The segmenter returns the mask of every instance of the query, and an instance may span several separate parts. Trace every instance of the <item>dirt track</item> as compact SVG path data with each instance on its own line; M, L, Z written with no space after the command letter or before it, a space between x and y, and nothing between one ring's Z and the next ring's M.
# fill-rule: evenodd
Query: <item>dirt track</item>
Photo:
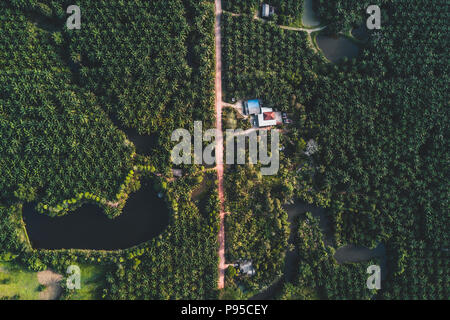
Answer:
M217 141L216 156L216 166L218 181L218 192L220 203L220 227L218 236L219 248L219 270L218 289L224 289L224 279L226 266L225 261L225 240L224 219L225 217L224 202L223 171L224 173L223 160L223 143L222 120L222 72L221 49L221 31L220 26L221 22L222 8L221 0L215 0L215 51L216 59L215 82L215 90L216 128L217 132L216 137Z
M63 279L63 276L54 272L50 270L45 270L47 271L42 271L37 273L38 282L42 285L46 286L45 290L39 293L39 298L42 300L55 300L59 298L62 292L62 289L59 282Z

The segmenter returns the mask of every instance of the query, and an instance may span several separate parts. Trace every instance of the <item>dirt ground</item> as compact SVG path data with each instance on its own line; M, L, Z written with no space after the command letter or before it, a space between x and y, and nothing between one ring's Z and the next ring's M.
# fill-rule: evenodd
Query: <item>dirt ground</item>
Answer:
M51 270L47 270L45 271L37 272L38 282L47 287L41 293L40 291L39 298L42 300L57 300L62 293L62 289L59 282L63 279L63 276L54 272Z

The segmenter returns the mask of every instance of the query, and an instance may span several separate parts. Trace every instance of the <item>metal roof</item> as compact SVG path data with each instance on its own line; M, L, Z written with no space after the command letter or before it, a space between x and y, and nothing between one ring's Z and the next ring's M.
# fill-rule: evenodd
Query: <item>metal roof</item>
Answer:
M253 100L248 100L248 107L251 108L258 108L260 107L260 103L259 100L255 99Z

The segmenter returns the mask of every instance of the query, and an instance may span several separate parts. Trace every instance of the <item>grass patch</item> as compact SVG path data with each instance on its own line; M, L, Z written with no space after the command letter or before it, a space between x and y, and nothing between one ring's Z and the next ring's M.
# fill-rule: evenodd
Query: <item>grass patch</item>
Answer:
M210 199L211 191L217 188L215 184L216 178L216 172L208 172L203 175L203 179L201 183L194 189L191 195L191 199L195 204L203 217L208 217L210 213L207 209L208 201Z
M105 286L105 275L106 271L104 267L93 265L83 265L79 265L81 272L81 288L78 290L69 291L71 292L65 296L66 299L75 300L96 300L102 298L102 290Z
M14 211L14 213L11 217L13 222L17 225L17 235L21 242L26 244L27 247L30 251L32 248L31 243L29 239L25 224L23 220L22 213L22 205L20 205L18 209Z
M39 300L40 285L37 278L37 273L26 269L12 262L0 262L0 299L17 298L23 300Z
M223 116L222 114L224 130L225 129L239 129L246 130L251 128L251 124L249 119L245 118L236 110L233 108L229 107L223 109Z

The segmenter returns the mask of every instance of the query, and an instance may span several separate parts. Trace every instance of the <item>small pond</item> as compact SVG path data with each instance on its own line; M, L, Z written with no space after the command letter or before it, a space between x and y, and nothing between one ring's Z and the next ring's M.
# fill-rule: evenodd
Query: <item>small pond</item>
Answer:
M354 263L366 261L373 259L377 259L379 261L381 270L381 278L385 279L388 271L387 267L386 248L384 243L379 243L376 248L372 249L363 246L351 245L347 245L340 248L335 251L334 257L339 264L350 263Z
M317 17L313 9L313 0L305 0L303 6L302 24L306 27L316 27L320 25L320 21Z
M320 220L319 225L324 234L324 243L327 245L332 245L332 234L330 225L326 214L325 209L297 201L293 204L289 204L284 207L288 214L288 220L290 224L290 232L289 243L295 246L295 237L297 225L296 222L296 218L301 214L307 212L311 212L312 215ZM297 270L300 259L297 252L287 250L285 258L285 264L282 277L266 289L256 294L255 296L251 297L251 300L266 300L275 299L282 291L285 282L294 282L297 275L298 270Z
M33 203L24 205L23 210L23 218L26 224L27 232L33 247L43 249L83 249L112 250L129 248L149 240L162 233L169 224L169 212L164 200L158 198L156 192L148 185L143 185L140 190L130 196L120 216L114 219L108 218L104 213L103 209L93 204L86 204L65 216L52 218L37 212Z
M333 246L334 241L334 237L330 220L325 209L297 201L293 204L287 205L284 207L288 214L288 220L291 224L291 230L289 243L294 245L296 228L295 220L301 213L310 212L315 218L319 219L319 226L322 231L325 246ZM375 249L370 249L362 246L348 245L340 248L336 250L334 257L339 264L357 262L361 262L373 259L380 259L381 277L384 280L387 274L386 257L386 249L384 244L380 243ZM275 299L282 291L285 282L294 282L297 275L300 258L296 251L287 251L285 259L285 269L281 278L266 289L251 297L251 300L268 300Z
M348 263L366 261L375 258L380 258L385 256L385 248L384 244L380 243L375 249L370 249L366 247L362 246L350 245L344 246L336 250L334 257L340 264L344 263Z
M358 45L354 42L346 37L342 36L336 36L336 37L320 34L316 37L318 47L321 49L326 58L332 62L337 62L345 57L349 59L356 57L358 54L360 49Z
M153 149L158 146L158 138L156 134L150 135L140 135L136 129L130 128L120 128L126 135L128 139L135 145L137 153L147 156L151 154Z
M356 38L356 39L360 41L365 42L368 40L369 36L368 30L365 24L361 24L359 27L355 28L354 27L351 31L352 36Z

